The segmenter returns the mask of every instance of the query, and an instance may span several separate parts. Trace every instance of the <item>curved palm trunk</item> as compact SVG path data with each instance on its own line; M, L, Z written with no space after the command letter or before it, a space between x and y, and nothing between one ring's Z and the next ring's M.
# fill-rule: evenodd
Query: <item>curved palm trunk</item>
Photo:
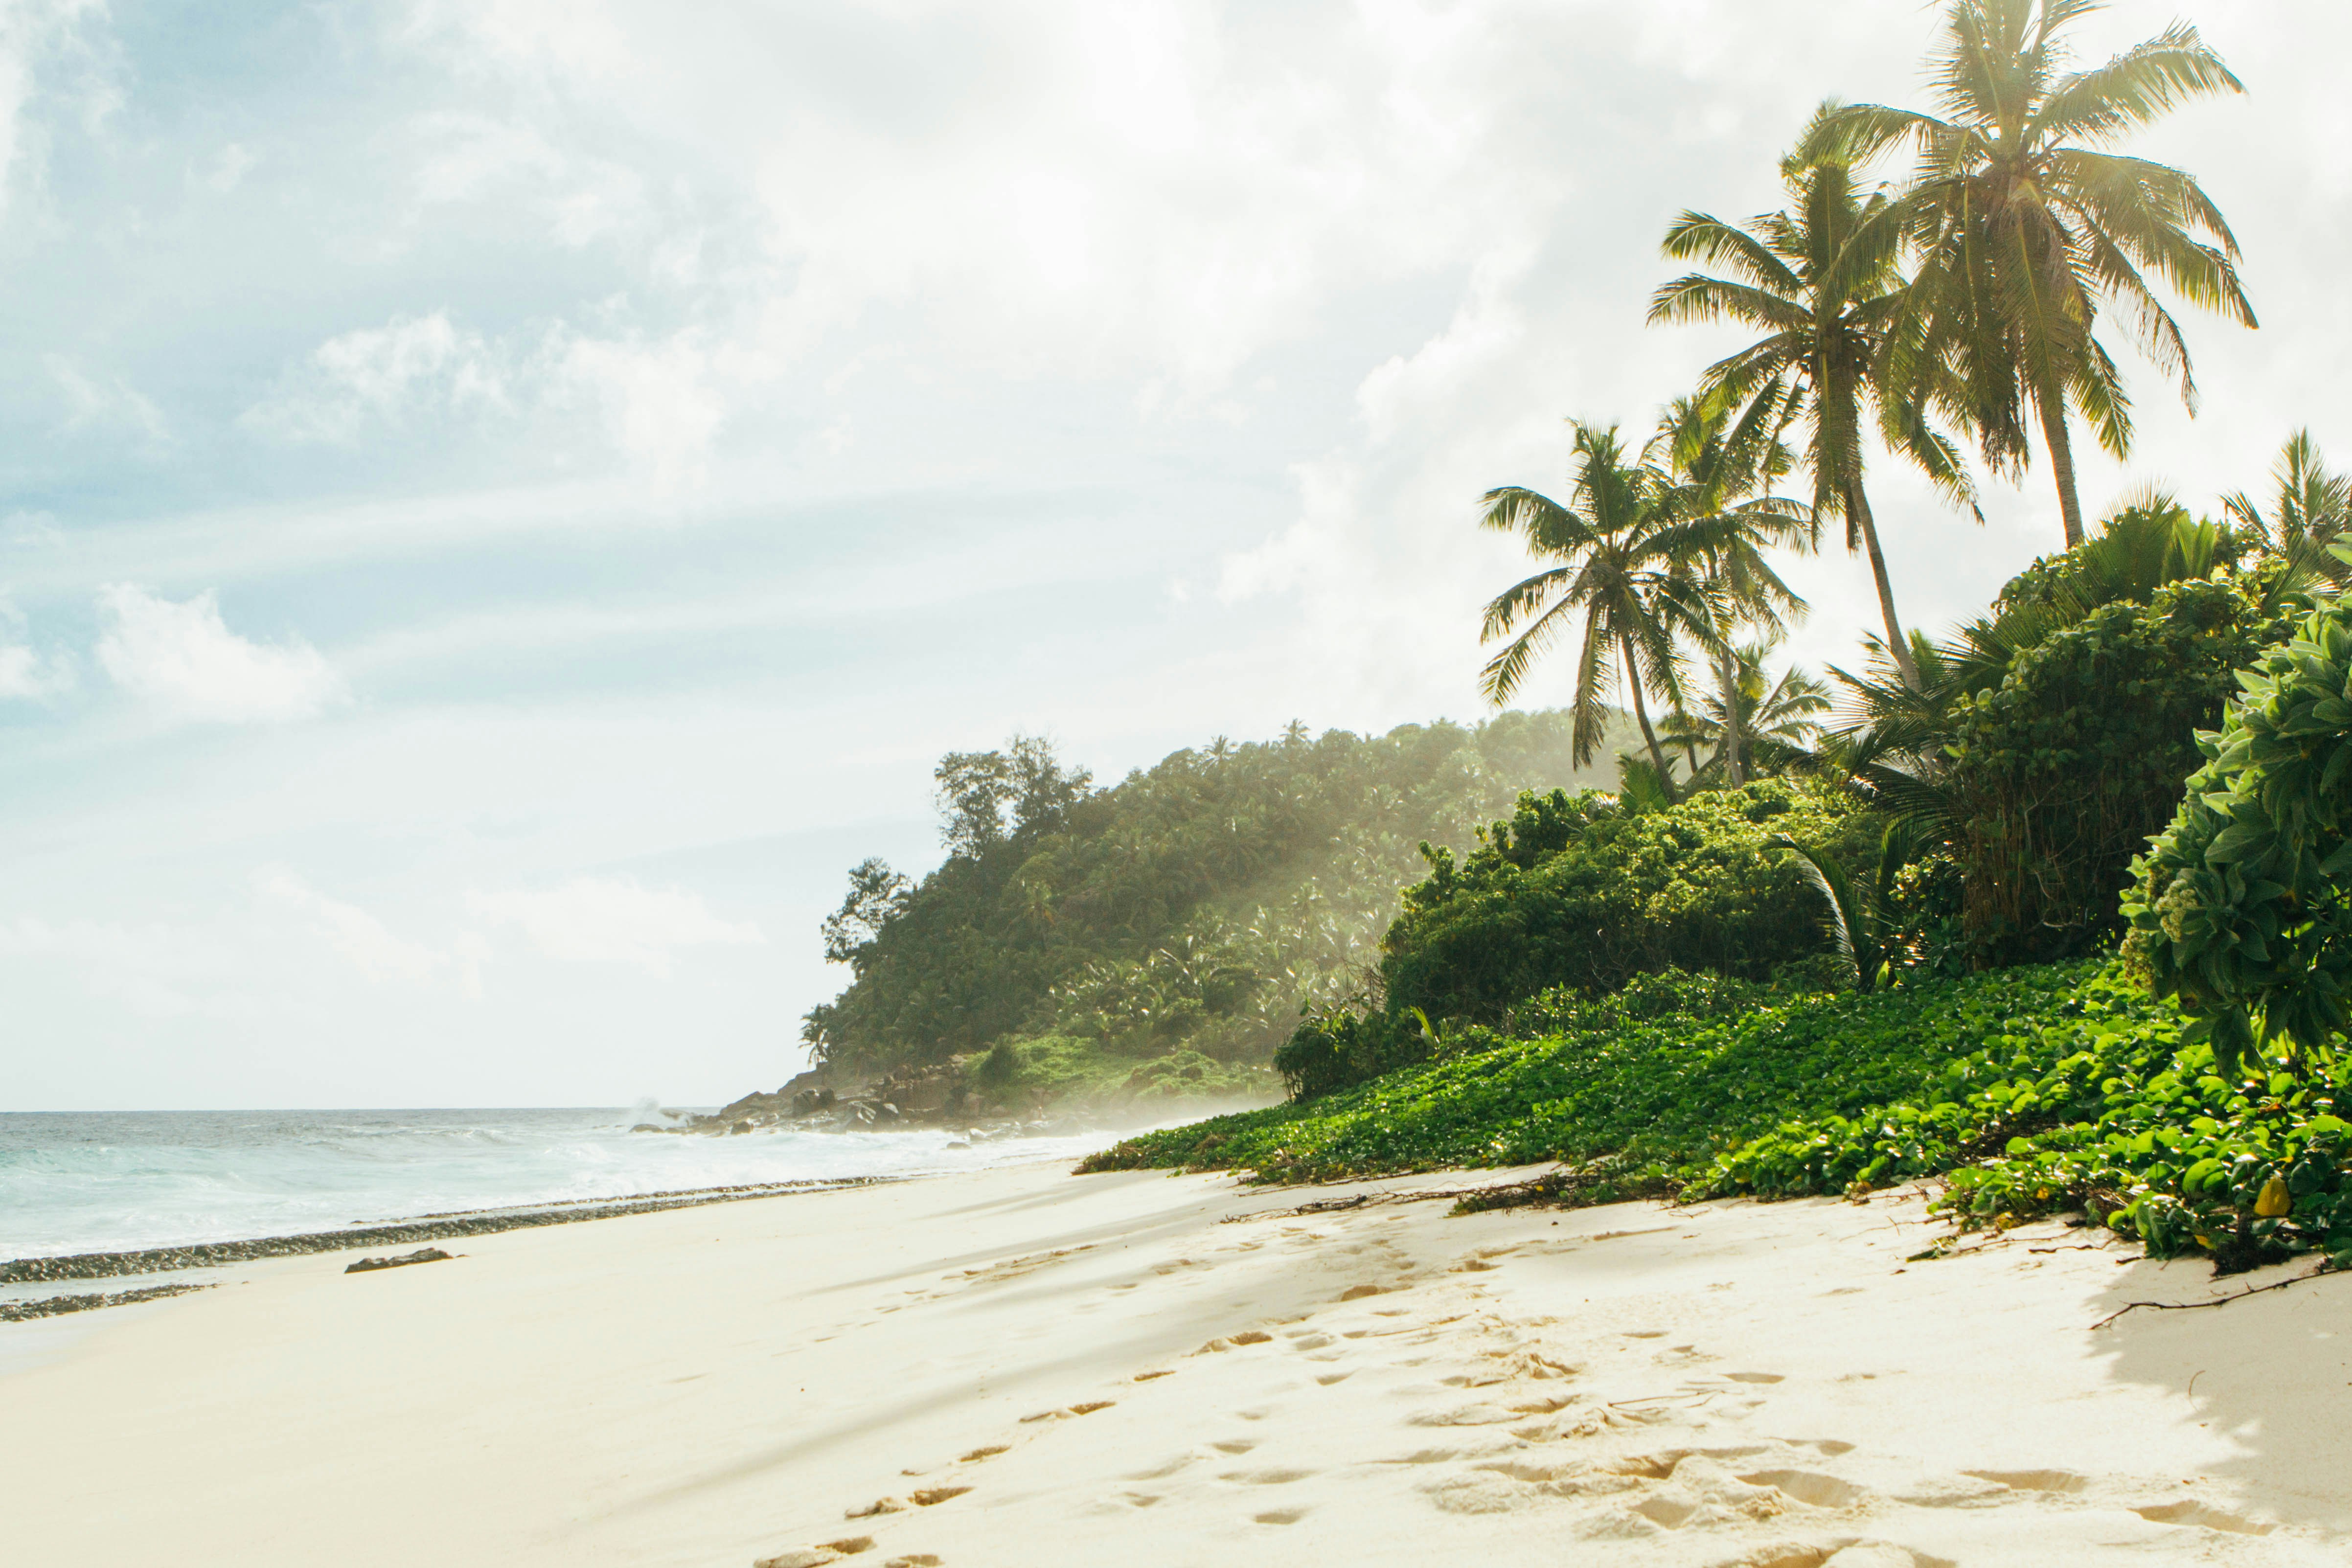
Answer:
M1676 796L1668 764L1646 712L1642 682L1630 637L1621 637L1621 651L1624 663L1635 716L1660 783L1661 789L1669 804L1675 803Z
M1727 774L1734 788L1744 785L1747 779L1739 706L1740 694L1738 683L1738 661L1727 646L1718 654L1718 678L1722 688L1725 711L1723 747Z
M1873 573L1886 635L1888 651L1906 685L1916 690L1921 682L1895 609L1892 588L1871 510L1858 476L1848 485L1846 504L1864 542Z
M2084 544L2084 533L2063 398L2053 389L2043 388L2037 392L2036 402L2060 499L2066 547L2071 549Z

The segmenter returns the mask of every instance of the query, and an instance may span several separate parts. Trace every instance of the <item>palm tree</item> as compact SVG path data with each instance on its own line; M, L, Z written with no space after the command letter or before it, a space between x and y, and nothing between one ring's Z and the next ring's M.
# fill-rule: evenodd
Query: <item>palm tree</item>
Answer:
M1735 786L1747 780L1742 710L1736 695L1740 671L1734 638L1743 625L1776 640L1786 632L1786 616L1803 614L1806 605L1772 570L1763 551L1774 544L1809 554L1819 543L1818 515L1800 502L1775 495L1754 495L1793 466L1790 455L1780 437L1777 404L1752 399L1743 419L1734 424L1721 398L1680 398L1668 406L1644 455L1646 464L1667 482L1661 502L1680 522L1675 552L1698 579L1713 616L1700 644L1715 666L1720 695L1717 705L1728 718L1717 758Z
M1604 734L1610 700L1622 671L1654 769L1671 799L1669 767L1649 716L1646 694L1679 696L1683 636L1704 637L1714 623L1714 608L1680 552L1685 540L1666 499L1670 486L1655 469L1627 462L1615 429L1578 421L1572 428L1580 466L1571 498L1566 506L1524 486L1501 486L1484 497L1481 527L1524 535L1530 553L1555 562L1497 596L1486 608L1481 641L1511 640L1482 670L1481 690L1498 706L1511 698L1535 659L1583 616L1571 706L1573 753L1579 767L1588 763Z
M1933 95L1945 117L1875 105L1848 106L1818 121L1803 148L1808 156L1864 160L1900 141L1915 145L1919 162L1900 207L1921 259L1909 292L1918 330L1894 333L1885 377L1914 402L1946 376L1958 381L1967 422L1995 468L2021 468L2028 455L2028 420L2038 422L2056 482L2068 548L2084 538L2068 422L2069 405L2088 422L2103 447L2121 458L2132 439L2128 402L2114 362L2095 335L2102 308L2117 307L2130 317L2143 353L2179 382L2192 413L2196 392L2184 336L2150 286L2151 272L2186 301L2254 327L2237 271L2238 246L2220 211L2187 172L2101 150L2191 99L2244 89L2193 28L2182 23L2089 70L2069 71L2060 31L2100 0L1951 0L1930 65Z
M1777 769L1807 756L1832 705L1828 688L1818 678L1792 665L1773 679L1764 666L1771 647L1759 640L1730 650L1735 677L1720 692L1705 699L1696 711L1678 709L1669 716L1663 737L1667 745L1684 749L1694 775L1707 771L1724 774L1735 785L1745 781L1748 770L1734 765L1740 754L1733 748L1744 741L1760 769ZM1715 754L1702 766L1697 754L1701 747L1711 747Z
M1876 377L1892 327L1903 319L1905 297L1897 266L1903 236L1902 214L1885 195L1858 193L1850 168L1843 162L1790 160L1782 164L1791 205L1740 225L1698 212L1685 212L1670 227L1662 246L1668 256L1723 267L1728 277L1692 272L1658 289L1648 314L1651 323L1730 320L1764 336L1709 368L1702 383L1705 395L1739 407L1741 425L1761 419L1783 425L1801 417L1809 431L1802 461L1812 480L1814 514L1845 519L1847 549L1867 553L1890 647L1910 679L1905 637L1864 480L1865 404L1887 444L1913 459L1947 493L1968 501L1971 492L1956 450L1930 429L1919 409L1927 401L1882 397ZM1819 116L1807 139L1819 139Z
M2328 550L2352 519L2352 476L2329 472L2307 428L2292 433L2273 472L2276 497L2268 515L2242 491L2222 498L2225 513L2267 550L2342 587L2347 580L2347 562Z

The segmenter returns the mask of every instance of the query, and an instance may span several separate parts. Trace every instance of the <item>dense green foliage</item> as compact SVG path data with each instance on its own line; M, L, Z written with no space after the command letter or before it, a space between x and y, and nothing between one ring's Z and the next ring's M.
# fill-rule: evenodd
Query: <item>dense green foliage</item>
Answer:
M1428 1058L1449 1024L1511 1024L1519 1003L1558 986L1589 997L1612 992L1638 976L1675 968L1759 981L1822 952L1827 909L1810 887L1802 862L1774 846L1786 837L1828 850L1855 849L1872 831L1847 797L1776 779L1705 793L1655 810L1600 792L1522 794L1511 818L1477 830L1480 847L1458 864L1450 850L1424 847L1432 874L1404 893L1402 912L1383 939L1379 1004L1324 1009L1305 1019L1274 1060L1294 1096L1309 1099Z
M1425 1063L1320 1100L1234 1115L1129 1139L1091 1160L1088 1168L1249 1168L1268 1180L1317 1180L1458 1166L1505 1166L1556 1159L1585 1164L1591 1178L1573 1195L1591 1202L1640 1194L1798 1196L1951 1172L1950 1207L1990 1223L2082 1206L2165 1255L2199 1246L2240 1264L2315 1249L2352 1253L2352 1197L2339 1164L2352 1145L2333 1082L2227 1081L2212 1072L2210 1051L2179 1043L2187 1020L2108 961L2014 968L1874 992L1782 996L1737 981L1682 976L1650 977L1599 1001L1554 992L1522 1015L1528 1039L1469 1029Z
M803 1034L818 1059L854 1072L918 1065L1007 1046L989 1087L1037 1099L1079 1088L1127 1088L1139 1065L1185 1050L1218 1062L1263 1062L1308 1005L1328 1005L1362 988L1421 841L1462 842L1524 788L1575 781L1568 719L1562 715L1507 713L1475 728L1406 726L1378 738L1294 727L1279 741L1182 750L1106 789L1065 768L1037 742L946 758L939 773L950 855L918 885L872 861L852 872L849 896L826 925L827 952L855 972L843 995L810 1013ZM1231 1082L1206 1071L1174 1082L1231 1091Z
M2191 1038L2208 1040L2228 1073L2255 1047L2280 1046L2290 1063L2329 1054L2347 1027L2346 982L2352 974L2352 609L2333 603L2305 617L2291 642L2268 653L2242 679L2246 691L2218 734L2201 741L2210 760L2189 779L2177 815L2136 866L2140 883L2126 910L2133 928L2128 951L2197 1021Z
M1433 1018L1493 1022L1521 999L1559 985L1594 993L1616 989L1636 975L1675 967L1762 981L1780 967L1819 952L1823 945L1823 908L1795 859L1770 846L1778 835L1858 855L1877 835L1848 797L1815 787L1767 779L1740 788L1700 794L1664 811L1631 812L1595 794L1525 800L1508 823L1496 823L1458 868L1445 851L1432 853L1432 875L1405 894L1403 913L1386 939L1382 967L1391 1017L1416 1007Z
M2015 652L1999 683L1960 696L1954 705L1946 787L1950 791L1969 943L1979 963L2042 962L2085 953L2120 931L2119 895L2132 859L2179 804L2182 779L2198 765L2195 732L2219 723L2237 670L2284 632L2286 622L2269 609L2252 573L2175 581L2137 601L2109 602Z
M1751 982L1676 972L1639 977L1617 994L1593 998L1566 988L1528 1000L1509 1032L1472 1025L1442 1043L1430 1061L1328 1096L1143 1135L1098 1158L1098 1169L1126 1165L1247 1166L1277 1180L1308 1180L1454 1165L1488 1166L1621 1155L1643 1180L1695 1178L1717 1152L1799 1112L1855 1111L1895 1098L1922 1085L1962 1043L1964 1020L1938 1009L1950 983L1882 994L1778 993ZM1956 983L1993 998L2018 988L2005 975Z

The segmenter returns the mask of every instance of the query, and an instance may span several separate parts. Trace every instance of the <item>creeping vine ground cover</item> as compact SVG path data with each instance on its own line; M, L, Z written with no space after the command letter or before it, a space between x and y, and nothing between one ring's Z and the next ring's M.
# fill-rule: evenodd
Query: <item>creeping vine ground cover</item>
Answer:
M1599 1176L1576 1194L1588 1202L1639 1194L1801 1196L1944 1173L1951 1210L1987 1224L2079 1207L2165 1256L2202 1248L2233 1267L2317 1249L2352 1265L2352 1197L2345 1179L2352 1092L2334 1077L2222 1079L2207 1047L2180 1041L2187 1019L2110 962L2084 961L1909 984L1890 991L1780 998L1738 982L1655 976L1601 1003L1560 1000L1532 1040L1467 1031L1433 1061L1339 1094L1141 1135L1095 1156L1085 1168L1250 1168L1265 1180L1309 1181L1462 1166L1595 1161Z

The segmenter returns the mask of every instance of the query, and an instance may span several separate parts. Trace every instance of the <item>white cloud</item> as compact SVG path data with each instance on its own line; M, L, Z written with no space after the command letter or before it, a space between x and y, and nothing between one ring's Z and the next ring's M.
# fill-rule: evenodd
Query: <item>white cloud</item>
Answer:
M269 398L247 409L239 421L247 427L290 441L352 442L373 421L396 426L419 414L464 415L508 409L508 375L499 355L478 332L458 329L443 310L420 317L394 317L384 327L355 329L328 340L312 351L309 363Z
M232 723L284 721L311 716L346 696L343 684L324 658L298 636L281 644L257 643L227 629L212 591L184 601L173 601L136 584L118 583L102 588L97 601L103 630L96 650L100 665L120 686L179 718Z
M91 377L67 357L53 352L44 356L45 364L65 398L68 411L66 427L70 432L97 426L126 429L152 442L164 440L169 434L163 414L153 402L121 378L104 381Z
M677 889L653 891L625 878L582 877L556 889L468 893L467 905L478 917L519 926L545 955L562 961L630 966L659 977L670 975L675 950L708 945L761 945L766 938L755 925L726 923L711 914L698 894Z
M73 665L59 655L47 654L25 643L0 644L0 700L44 701L71 688L75 684Z
M701 479L712 439L728 414L728 401L715 383L710 356L690 333L652 343L580 338L570 340L558 361L567 392L600 408L610 435L632 464L663 486Z
M347 331L321 343L274 393L239 416L245 427L287 441L352 444L376 432L425 425L433 421L553 413L559 422L551 432L579 451L617 455L625 465L664 488L702 480L713 439L730 413L727 375L696 328L657 338L592 335L558 319L535 338L490 339L438 311L421 317L394 317L385 326ZM736 368L761 373L757 357L736 354ZM561 429L568 414L575 429Z
M209 171L203 177L203 183L215 193L226 194L235 191L258 162L257 156L243 144L231 142L213 159Z
M374 916L357 906L322 894L285 868L268 868L255 874L256 890L267 900L306 915L315 930L373 982L392 979L417 982L428 980L448 960L432 949L396 936Z
M200 1013L232 1015L250 1012L251 994L237 983L250 952L234 933L217 928L162 924L133 925L80 917L59 920L23 915L0 919L0 958L30 959L47 979L66 976L89 996L118 998L138 1018L172 1020Z

